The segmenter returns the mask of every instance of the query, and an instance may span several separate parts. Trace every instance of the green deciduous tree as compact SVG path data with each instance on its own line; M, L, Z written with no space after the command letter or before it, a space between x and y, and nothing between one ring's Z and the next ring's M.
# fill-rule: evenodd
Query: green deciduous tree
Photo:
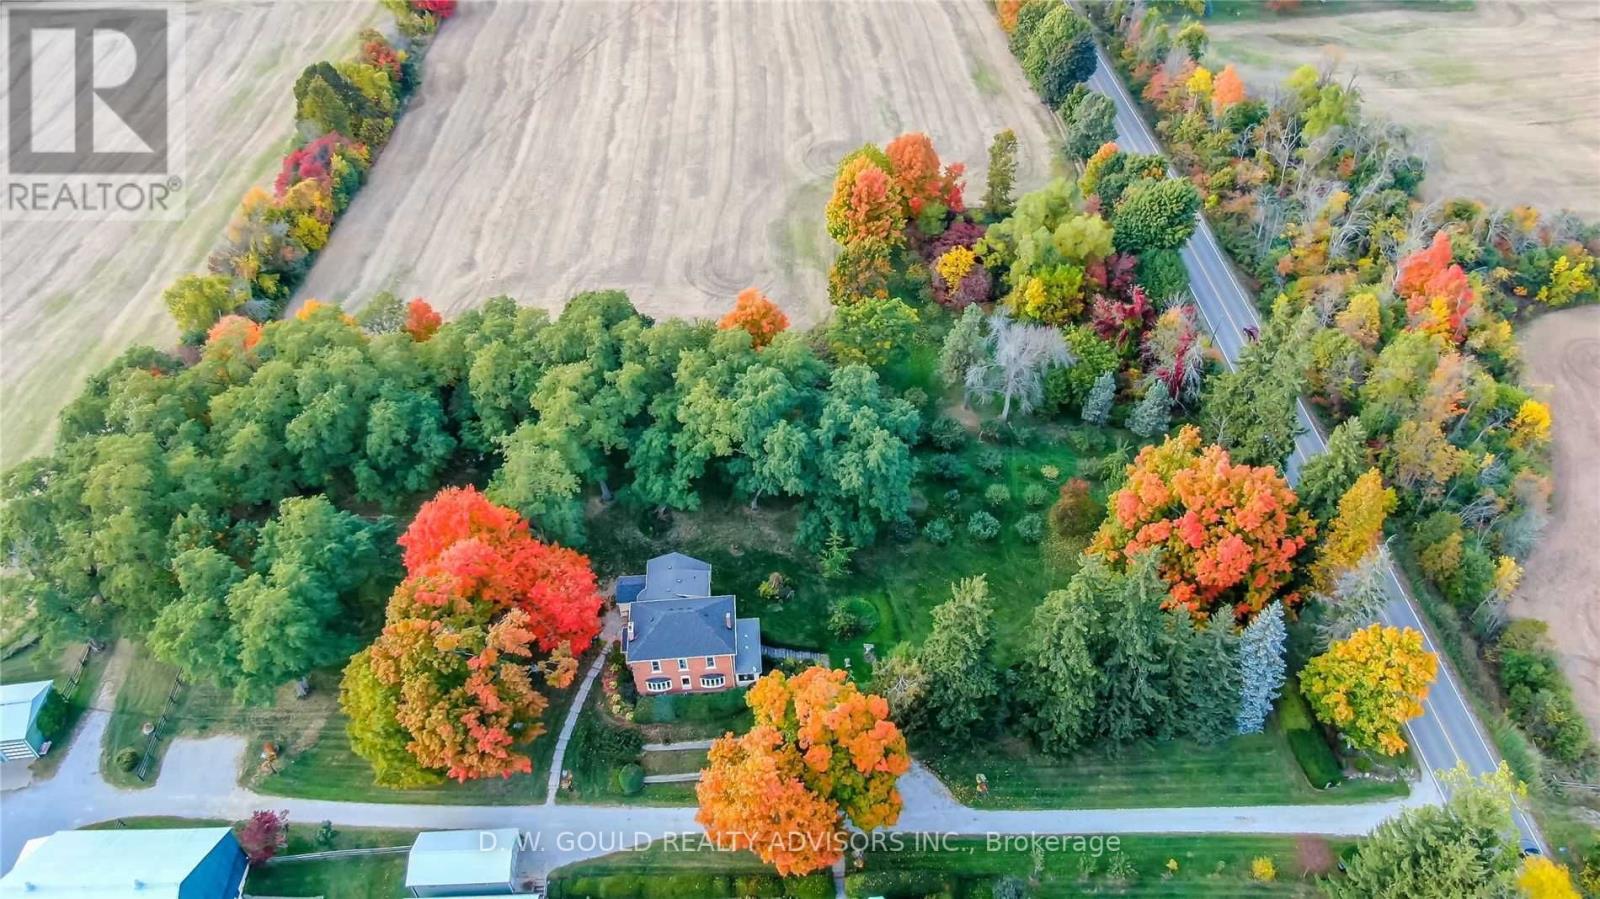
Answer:
M997 221L1009 215L1013 208L1013 196L1016 167L1017 138L1012 130L1007 129L997 133L990 144L986 186L982 201L984 217L990 221Z
M232 313L250 299L249 292L236 284L232 278L222 275L188 275L178 278L163 294L163 300L182 334L203 333L221 317Z
M1445 804L1416 806L1383 823L1365 840L1346 864L1345 876L1327 881L1323 887L1332 899L1497 899L1515 895L1514 880L1518 863L1517 834L1511 815L1512 803L1521 790L1503 763L1498 772L1473 781L1461 767L1447 777L1453 787Z

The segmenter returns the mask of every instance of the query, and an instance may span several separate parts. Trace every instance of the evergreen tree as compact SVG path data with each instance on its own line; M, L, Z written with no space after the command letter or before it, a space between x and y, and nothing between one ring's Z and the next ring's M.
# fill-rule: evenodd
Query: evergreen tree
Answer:
M1273 602L1263 608L1244 630L1239 641L1238 655L1241 690L1236 726L1238 734L1260 733L1282 688L1286 674L1285 652L1287 635L1281 603Z
M1173 708L1171 685L1172 634L1167 627L1167 616L1160 607L1167 591L1157 569L1155 552L1141 556L1122 580L1109 611L1111 645L1101 665L1102 689L1097 702L1101 733L1114 743L1125 743L1154 734L1170 734Z
M951 598L934 609L932 631L919 650L917 659L927 678L927 688L924 703L928 727L942 738L957 742L967 742L988 713L998 694L998 676L991 659L994 639L992 624L993 608L985 577L981 575L958 581L952 585Z
M1311 337L1319 327L1314 308L1308 307L1294 313L1286 303L1279 304L1260 339L1244 350L1234 370L1211 379L1203 405L1202 425L1206 438L1227 448L1233 460L1244 464L1282 466L1291 453L1300 430L1297 414L1297 400L1305 387Z
M1065 146L1068 154L1076 160L1086 160L1106 143L1115 140L1115 108L1109 98L1078 83L1068 93L1058 109L1066 129Z
M1101 682L1097 664L1097 644L1103 642L1104 629L1098 608L1102 597L1112 591L1117 578L1098 557L1087 557L1065 590L1051 592L1035 611L1023 672L1024 693L1028 707L1023 716L1024 726L1033 734L1043 752L1067 755L1095 737L1095 705Z
M1229 621L1214 615L1205 622L1193 627L1184 615L1176 624L1192 629L1192 636L1183 643L1184 649L1178 668L1176 702L1180 717L1179 731L1184 735L1202 742L1214 743L1233 735L1236 731L1241 689L1237 638Z
M1137 435L1147 439L1164 433L1169 429L1172 399L1164 381L1152 378L1144 397L1129 416L1127 422L1128 428Z
M1307 509L1321 522L1329 521L1336 512L1339 499L1370 466L1366 429L1359 417L1353 417L1336 426L1328 437L1326 451L1309 460L1302 469L1296 488L1301 507Z
M997 221L1010 215L1014 207L1012 194L1015 180L1017 140L1013 130L1007 129L995 134L989 149L989 163L985 191L982 202L985 217L990 221Z
M1109 418L1113 406L1116 389L1115 378L1113 372L1104 372L1096 379L1083 404L1081 416L1086 423L1103 426Z
M985 312L974 303L966 307L944 339L938 362L938 369L941 380L948 386L962 385L963 389L963 407L968 406L971 391L966 386L968 371L987 360L990 351Z

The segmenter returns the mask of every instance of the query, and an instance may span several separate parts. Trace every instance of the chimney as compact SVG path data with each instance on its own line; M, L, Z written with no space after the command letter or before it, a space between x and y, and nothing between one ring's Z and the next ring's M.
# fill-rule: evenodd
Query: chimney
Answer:
M730 611L725 613L725 627L731 630L734 628L734 620L733 613Z
M634 639L634 623L630 620L627 625L626 638L626 642L631 643Z

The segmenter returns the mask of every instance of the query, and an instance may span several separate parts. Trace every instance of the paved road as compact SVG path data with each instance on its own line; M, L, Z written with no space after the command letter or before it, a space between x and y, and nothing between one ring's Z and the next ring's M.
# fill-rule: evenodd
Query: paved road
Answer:
M302 822L333 821L336 825L424 829L519 828L530 837L535 867L542 871L674 835L689 835L684 845L695 846L703 830L694 822L694 807L629 807L565 804L526 806L419 805L308 800L255 794L235 782L247 744L242 737L178 738L170 745L157 782L145 790L119 790L101 780L98 769L101 742L109 712L89 712L57 776L6 796L0 803L0 870L8 870L26 839L96 822L135 816L168 816L241 820L257 809L287 809L292 820ZM1227 833L1362 835L1405 807L1438 801L1433 784L1417 783L1406 799L1346 805L1234 807L1216 808L1004 811L971 809L957 803L935 776L919 765L900 781L905 807L895 833L1004 834Z
M1408 725L1412 745L1428 774L1464 763L1475 774L1495 770L1500 760L1476 715L1467 702L1447 659L1439 652L1412 599L1392 565L1387 572L1390 601L1380 618L1385 624L1415 628L1423 633L1426 646L1440 656L1440 676L1425 702L1425 714ZM1180 253L1191 277L1191 288L1201 315L1231 369L1247 342L1245 328L1259 328L1261 324L1253 298L1240 283L1210 227L1202 215L1195 235ZM1161 148L1103 50L1097 48L1099 64L1089 86L1114 100L1119 148L1141 153L1162 153ZM1301 430L1287 468L1290 479L1295 481L1304 462L1327 448L1323 436L1301 400L1297 409ZM1519 809L1514 814L1524 837L1545 846L1533 820Z

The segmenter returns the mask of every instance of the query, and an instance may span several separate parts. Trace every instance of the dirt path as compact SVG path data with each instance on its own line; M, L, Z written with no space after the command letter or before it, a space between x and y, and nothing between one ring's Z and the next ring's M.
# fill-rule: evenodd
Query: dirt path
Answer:
M56 413L78 390L86 378L135 342L169 347L177 336L160 298L165 287L179 275L201 270L236 203L251 185L268 180L293 131L293 84L303 66L353 48L358 29L383 15L377 3L366 0L253 0L187 4L187 125L186 218L180 222L6 222L0 225L0 463L6 467L48 446Z
M854 147L916 129L930 134L943 158L968 165L968 196L981 196L991 135L1011 127L1020 142L1019 187L1037 187L1050 174L1052 122L1028 89L985 0L623 3L555 0L465 4L429 53L427 81L367 188L357 197L299 294L357 306L379 288L428 297L441 311L459 312L500 293L553 310L579 290L613 287L627 290L640 309L655 316L720 315L744 286L759 285L800 325L815 322L826 309L825 271L832 252L821 216L838 158Z
M1568 0L1480 0L1468 10L1443 12L1403 9L1278 17L1267 14L1247 22L1208 21L1216 58L1237 63L1254 92L1268 91L1298 65L1337 62L1340 78L1354 77L1367 109L1406 126L1432 152L1425 190L1433 197L1469 196L1505 204L1532 204L1552 211L1567 207L1587 216L1600 215L1600 118L1595 118L1592 99L1600 89L1600 5Z
M1525 577L1512 603L1513 614L1547 620L1565 672L1573 683L1578 703L1594 727L1600 731L1600 598L1595 585L1600 583L1600 555L1596 554L1593 541L1600 528L1600 307L1592 306L1545 315L1520 332L1528 367L1526 381L1532 385L1548 385L1553 417L1555 491L1551 521L1527 563Z

